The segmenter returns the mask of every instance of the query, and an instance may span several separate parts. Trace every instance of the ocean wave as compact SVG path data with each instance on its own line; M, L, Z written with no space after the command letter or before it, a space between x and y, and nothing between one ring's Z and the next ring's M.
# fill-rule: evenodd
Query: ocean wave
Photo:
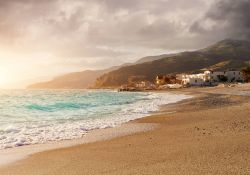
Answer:
M9 95L2 98L0 93L0 101L4 110L0 111L0 149L10 148L20 146L47 142L80 138L84 136L89 131L95 129L107 128L116 126L128 121L143 117L150 113L158 110L161 105L176 102L191 97L186 95L179 95L167 93L119 93L112 91L42 91L34 92L24 91L26 92L13 93L16 95ZM2 117L1 116L9 116L9 122L6 122L6 118Z

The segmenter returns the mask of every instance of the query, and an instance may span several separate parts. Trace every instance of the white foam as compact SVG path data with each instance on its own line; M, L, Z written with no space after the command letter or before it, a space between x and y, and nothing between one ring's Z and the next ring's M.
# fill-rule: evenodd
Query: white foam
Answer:
M150 93L144 100L140 100L134 103L124 105L124 108L123 108L112 115L108 117L104 116L100 118L91 118L82 120L74 121L69 120L63 123L57 122L51 122L47 121L40 123L35 124L23 123L13 126L14 125L6 126L2 133L5 135L0 135L0 149L10 148L17 147L25 145L38 144L44 143L52 141L68 140L80 138L84 136L89 131L94 129L98 129L114 127L123 123L146 116L151 112L157 111L161 105L166 104L173 103L192 97L185 95L179 95L167 93Z
M43 144L29 145L21 147L17 147L10 149L4 149L0 150L0 166L3 166L17 161L26 158L31 155L35 153L61 148L64 148L82 144L91 143L99 141L109 140L118 137L128 135L139 132L143 132L151 130L157 127L159 125L155 124L147 124L139 123L135 124L129 123L128 124L124 124L116 128L102 129L94 130L92 131L87 135L83 138L71 140L67 140L54 142L50 142Z

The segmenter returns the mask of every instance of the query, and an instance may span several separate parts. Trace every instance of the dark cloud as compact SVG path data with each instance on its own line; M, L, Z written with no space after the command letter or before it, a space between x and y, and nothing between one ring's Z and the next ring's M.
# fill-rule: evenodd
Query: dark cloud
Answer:
M94 47L101 45L103 46L134 47L144 47L148 49L152 48L169 49L183 49L193 47L189 44L184 44L180 35L184 35L185 30L189 27L189 22L193 20L192 14L201 14L206 5L204 0L192 0L188 1L178 0L174 1L164 0L147 0L143 1L139 0L90 0L45 0L41 1L33 0L12 0L6 1L0 0L0 18L3 17L0 23L0 30L5 32L0 33L0 37L5 38L9 41L13 39L15 40L20 37L27 39L29 43L35 40L42 43L45 37L49 43L44 46L38 46L46 50L46 46L52 45L60 50L62 46L68 45L67 48L70 48L73 40L81 45L84 43ZM180 41L180 45L176 44L173 46L169 44L171 40ZM29 40L31 38L34 40Z
M196 33L202 34L213 37L220 38L229 38L250 39L250 1L248 0L219 0L211 6L209 11L205 14L203 18L197 21L191 26L190 31Z

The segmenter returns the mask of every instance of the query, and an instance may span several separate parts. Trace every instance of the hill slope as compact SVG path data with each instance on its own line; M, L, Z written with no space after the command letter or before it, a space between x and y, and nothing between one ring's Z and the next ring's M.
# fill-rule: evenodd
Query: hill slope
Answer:
M67 74L57 77L50 81L37 83L28 86L27 88L30 89L83 89L91 87L95 84L97 78L104 74L109 72L120 68L125 66L129 66L135 64L144 63L150 61L160 59L168 55L161 55L157 56L151 56L142 58L137 61L138 62L132 63L127 63L120 66L116 66L103 70L88 70L79 72L75 72Z
M27 87L29 89L77 89L86 88L94 84L95 81L97 77L101 76L101 75L107 71L103 70L95 71L91 70L86 70L88 71L76 72L64 75L57 77L50 81L33 84Z
M250 42L246 41L232 40L227 39L219 42L207 48L201 50L190 52L185 52L171 56L168 56L164 58L150 62L134 65L123 67L117 70L112 71L103 75L97 79L96 84L95 84L97 88L110 87L115 87L119 86L128 82L129 77L134 76L144 76L148 80L153 82L156 76L160 74L180 73L189 72L201 72L201 69L209 68L213 68L216 70L222 69L220 70L228 69L232 68L239 69L248 65L250 60Z
M162 54L164 55L150 56L144 57L135 62L135 64L140 64L144 63L158 60L164 58L174 55L175 54Z

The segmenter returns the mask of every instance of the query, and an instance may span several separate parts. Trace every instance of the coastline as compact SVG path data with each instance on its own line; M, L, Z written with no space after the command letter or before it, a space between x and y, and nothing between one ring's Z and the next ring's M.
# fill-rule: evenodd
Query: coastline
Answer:
M96 129L91 131L81 138L77 139L68 140L56 141L52 141L47 143L41 144L28 145L24 146L0 150L0 167L2 167L10 165L18 161L20 161L33 155L39 153L47 151L71 147L84 144L104 141L113 139L115 138L124 136L129 135L140 132L146 132L152 130L159 126L156 124L146 124L133 123L132 121L123 124L119 126L109 128L101 129Z
M250 109L250 100L248 95L230 94L224 94L219 92L224 89L216 88L196 88L175 91L178 93L188 93L196 97L191 100L184 100L178 103L163 106L160 113L154 114L128 123L131 124L152 124L158 126L144 132L138 132L122 135L114 139L74 146L67 148L63 148L37 153L25 159L9 165L0 168L1 175L9 174L13 175L32 174L35 172L38 174L91 174L165 174L169 172L172 174L248 174L250 170L247 165L249 161L249 134L250 130L249 119L247 109ZM246 91L250 89L246 87ZM239 90L235 89L236 93Z
M121 124L114 127L110 127L101 129L94 129L87 132L83 137L75 139L56 141L51 141L46 143L40 144L34 144L11 148L5 149L0 149L0 167L8 166L18 161L20 161L33 155L39 153L47 151L65 148L71 147L83 144L98 142L109 140L119 137L130 135L141 132L146 132L152 130L159 125L152 123L140 123L134 122L139 118L128 120L130 121ZM151 112L147 115L138 119L142 118L161 112L161 106L159 106L159 110ZM167 93L180 95L177 93L173 93L166 91L157 92L156 90L151 93ZM171 100L167 104L173 104L183 101L179 99L175 101ZM187 96L186 99L192 98ZM180 93L181 96L185 94Z

